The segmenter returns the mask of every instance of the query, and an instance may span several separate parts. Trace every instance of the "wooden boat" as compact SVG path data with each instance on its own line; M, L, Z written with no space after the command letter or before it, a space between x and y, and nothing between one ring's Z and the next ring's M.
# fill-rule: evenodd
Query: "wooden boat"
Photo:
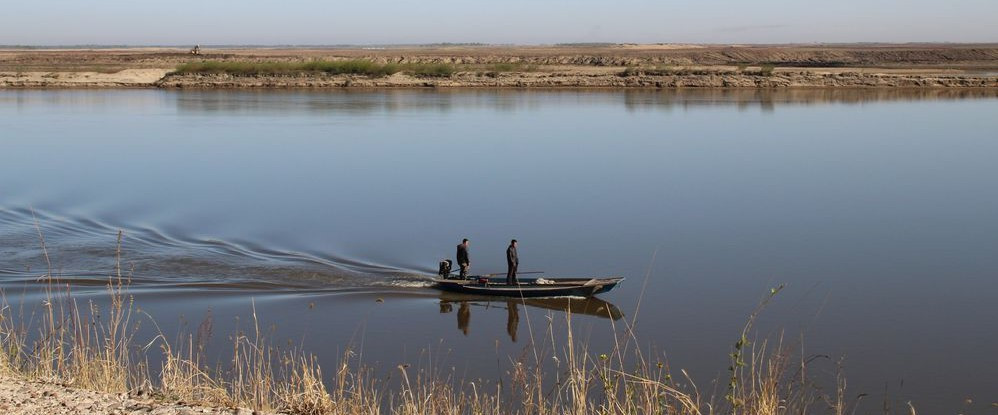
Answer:
M472 277L471 279L433 279L436 288L447 291L473 295L482 295L521 298L552 297L588 297L608 291L617 286L625 278L621 277L599 278L565 278L543 279L521 279L518 285L507 285L504 278L496 278L492 279Z

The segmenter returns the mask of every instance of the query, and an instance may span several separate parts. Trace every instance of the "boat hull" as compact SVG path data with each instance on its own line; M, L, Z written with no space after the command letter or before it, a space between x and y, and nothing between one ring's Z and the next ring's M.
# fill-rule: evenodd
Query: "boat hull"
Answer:
M474 295L522 298L557 297L583 297L587 298L610 290L617 286L624 278L616 277L614 278L561 279L546 280L552 283L539 284L533 279L524 279L517 285L506 285L504 280L490 279L487 283L482 283L475 279L467 280L457 280L435 279L435 288L446 291Z

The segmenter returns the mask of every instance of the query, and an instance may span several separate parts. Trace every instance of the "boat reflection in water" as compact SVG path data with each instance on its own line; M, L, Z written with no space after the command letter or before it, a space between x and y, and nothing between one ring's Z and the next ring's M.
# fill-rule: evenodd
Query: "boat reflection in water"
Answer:
M444 314L453 312L457 304L457 321L458 329L464 334L468 336L471 316L471 307L494 308L505 308L507 312L507 332L513 342L517 342L517 331L519 323L519 306L532 307L578 314L588 315L617 320L623 317L623 313L614 305L596 297L584 298L525 298L521 299L484 296L473 296L449 293L445 293L439 298L440 313Z

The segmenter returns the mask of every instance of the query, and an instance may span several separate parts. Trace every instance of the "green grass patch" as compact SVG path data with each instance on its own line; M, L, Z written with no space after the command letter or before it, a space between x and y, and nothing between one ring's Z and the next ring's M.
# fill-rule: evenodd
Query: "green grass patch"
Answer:
M501 62L503 63L498 63L483 65L467 65L468 70L474 70L478 76L485 76L495 78L501 73L517 73L536 72L540 70L539 66L535 64L516 63L508 62Z
M489 72L494 72L498 73L507 72L534 72L538 70L538 66L533 64L513 63L495 63L484 67L483 69Z
M177 67L173 74L226 74L242 76L271 75L285 75L319 73L335 75L345 74L364 75L374 77L386 76L401 72L417 76L434 77L449 77L458 71L454 65L441 63L383 64L367 60L348 60L326 61L319 60L306 62L260 62L238 61L206 61L185 63Z
M298 65L292 69L303 72L322 72L330 74L355 74L375 76L387 76L399 72L400 68L393 64L379 64L371 61L363 60L346 60L344 61L314 61L308 62Z
M458 71L455 65L443 63L414 63L400 66L401 71L415 76L432 77L449 77Z
M730 75L739 74L770 77L774 75L775 65L769 64L762 65L757 68L750 68L746 65L740 63L735 71L707 67L695 68L675 67L666 65L650 67L630 66L621 71L618 75L622 77L639 76L681 76L704 75Z
M680 76L703 75L720 75L733 73L730 71L708 68L691 68L675 67L668 65L650 67L629 66L617 75L624 77L635 76Z

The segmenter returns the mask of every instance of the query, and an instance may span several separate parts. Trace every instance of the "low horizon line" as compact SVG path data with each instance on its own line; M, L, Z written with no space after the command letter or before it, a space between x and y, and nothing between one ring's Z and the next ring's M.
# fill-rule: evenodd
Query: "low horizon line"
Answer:
M214 48L389 48L412 47L461 46L496 47L533 47L556 46L624 46L632 45L639 46L672 45L710 46L788 46L811 45L839 46L860 45L998 45L998 41L965 42L961 41L911 41L905 42L859 41L857 42L564 42L542 43L499 43L477 42L441 42L419 43L347 43L343 44L327 43L285 43L205 44L189 43L167 44L107 44L97 43L63 44L0 44L0 49L80 49L149 48L188 48L194 46Z

